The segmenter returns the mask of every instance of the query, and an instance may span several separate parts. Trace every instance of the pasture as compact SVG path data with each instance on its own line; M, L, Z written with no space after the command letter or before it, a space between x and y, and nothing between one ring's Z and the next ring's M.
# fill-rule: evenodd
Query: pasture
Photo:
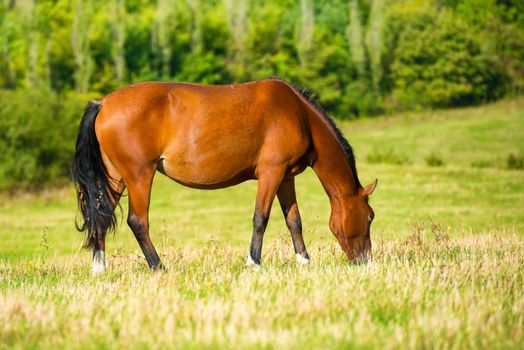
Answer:
M151 236L168 271L151 273L124 218L116 235L107 235L108 271L102 276L90 276L91 253L80 249L83 237L73 227L76 204L73 188L53 188L37 194L3 195L0 199L0 348L271 348L524 348L524 170L518 169L524 153L524 98L518 98L480 107L397 115L338 124L355 150L360 179L366 185L377 177L380 184L370 200L376 214L372 229L374 261L366 265L350 266L328 228L329 201L311 169L297 178L297 193L311 264L303 268L295 265L292 243L278 205L274 204L264 242L261 271L244 269L251 231L256 182L250 182L224 190L206 191L187 189L157 174L151 202ZM127 198L122 199L123 213L127 213Z

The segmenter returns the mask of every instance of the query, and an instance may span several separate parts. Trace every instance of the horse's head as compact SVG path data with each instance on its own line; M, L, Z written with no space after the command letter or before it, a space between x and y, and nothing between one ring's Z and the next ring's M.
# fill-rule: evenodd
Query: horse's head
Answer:
M351 262L367 262L371 257L370 225L374 217L374 213L368 202L368 198L373 192L377 185L377 180L366 187L358 189L357 193L344 200L343 206L331 212L330 227L337 239L342 249Z

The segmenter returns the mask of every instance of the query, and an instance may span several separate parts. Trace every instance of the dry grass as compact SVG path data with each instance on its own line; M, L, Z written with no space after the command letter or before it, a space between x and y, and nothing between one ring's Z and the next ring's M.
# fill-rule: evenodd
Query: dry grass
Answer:
M7 348L161 348L165 347L274 348L348 348L522 348L524 344L524 295L522 291L524 272L524 241L522 237L490 232L484 236L434 240L413 239L375 243L375 261L363 266L348 266L335 245L322 240L310 248L313 261L311 267L299 268L293 263L291 250L278 240L267 247L263 270L256 272L243 268L244 250L225 248L219 242L200 249L186 248L169 250L163 257L170 269L162 273L152 273L146 269L141 256L114 254L109 257L110 272L100 277L91 277L87 266L76 257L58 260L35 259L14 264L0 263L0 344Z

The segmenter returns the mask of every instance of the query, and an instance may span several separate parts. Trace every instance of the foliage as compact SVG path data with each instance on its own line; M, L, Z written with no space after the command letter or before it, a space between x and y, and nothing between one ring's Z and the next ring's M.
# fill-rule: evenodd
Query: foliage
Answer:
M440 157L435 153L430 153L425 159L426 164L429 166L433 166L435 167L444 165L444 162L442 158Z
M85 103L87 96L70 93L61 95L43 90L15 91L5 91L0 91L0 144L0 189L23 185L40 185L50 182L55 182L67 176L77 128L77 122Z
M384 83L391 88L390 103L401 108L412 109L419 107L442 107L474 104L494 99L503 95L503 73L499 71L495 59L482 52L479 44L475 41L472 31L460 21L454 18L450 11L444 10L437 13L430 7L424 7L415 11L402 9L391 13L387 32L390 37L387 50L389 54L386 60L391 63L388 69L389 75Z
M236 0L191 1L175 0L41 0L20 0L0 2L0 86L11 89L30 88L38 84L60 93L72 89L82 92L93 91L105 93L123 85L146 79L217 83L258 79L279 75L317 90L332 113L342 118L379 113L383 110L444 107L475 104L498 98L508 93L519 93L524 87L524 17L520 1L440 0L427 1L409 0L302 0L298 2L287 0L260 1Z
M394 149L390 148L386 149L378 150L380 149L375 149L366 156L366 160L370 163L383 163L399 165L410 163L408 157L395 151Z
M1 93L0 107L12 121L0 121L7 128L0 131L0 143L12 151L16 144L28 150L18 149L16 155L27 160L24 165L15 165L16 160L7 159L0 164L0 188L19 182L37 184L67 173L64 159L72 155L58 152L72 151L74 132L59 134L62 128L73 131L82 111L77 96L99 96L131 83L147 80L176 81L216 84L262 79L276 75L318 92L322 106L335 117L348 119L401 110L426 109L478 104L524 91L524 9L521 1L473 0L303 0L299 1L285 0L194 0L19 0L0 2L0 89L8 90ZM23 141L26 132L38 134L40 138L69 146ZM33 98L41 103L38 111L42 118L36 119ZM45 128L40 124L49 120L62 127ZM59 125L54 118L70 110ZM30 174L23 175L22 168L33 169Z
M508 155L507 162L507 167L510 169L524 169L524 154L517 154L511 153Z

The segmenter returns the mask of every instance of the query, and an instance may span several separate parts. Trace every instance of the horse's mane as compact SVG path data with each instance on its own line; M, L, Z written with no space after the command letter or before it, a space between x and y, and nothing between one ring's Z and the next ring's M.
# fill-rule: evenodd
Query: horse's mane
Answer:
M287 84L304 98L320 115L334 134L339 144L352 171L357 187L362 187L358 177L355 157L352 146L351 146L338 127L335 122L321 106L319 103L319 95L311 89L303 87L293 83L291 83L279 77L271 77L270 79L279 80Z

